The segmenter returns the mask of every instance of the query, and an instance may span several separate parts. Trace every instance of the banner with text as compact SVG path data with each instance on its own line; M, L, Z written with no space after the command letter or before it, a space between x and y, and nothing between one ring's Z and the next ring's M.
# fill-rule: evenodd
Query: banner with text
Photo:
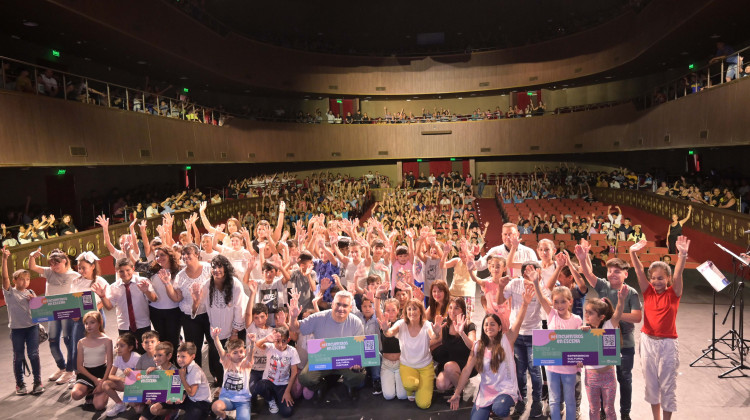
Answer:
M579 361L586 365L620 365L621 361L620 354L620 329L591 329L590 331L576 330L534 330L532 338L533 350L533 362L534 366L549 365L576 365Z
M367 335L363 336L307 340L307 344L308 350L310 370L328 370L349 368L353 366L369 367L370 366L380 366L379 339L378 335Z
M183 398L183 389L181 380L177 370L155 370L148 375L145 371L133 371L125 380L123 403L142 403L147 401L156 402L180 402Z
M33 322L38 323L50 321L69 319L80 318L86 313L90 311L96 310L96 301L91 291L66 294L34 297L29 303Z

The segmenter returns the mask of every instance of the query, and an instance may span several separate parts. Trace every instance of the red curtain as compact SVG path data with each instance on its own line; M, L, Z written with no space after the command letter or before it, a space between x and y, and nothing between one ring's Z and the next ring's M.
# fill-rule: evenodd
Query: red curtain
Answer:
M463 160L462 163L462 167L463 177L465 178L471 172L470 169L470 161L468 160Z
M402 165L402 173L405 177L409 172L410 171L412 171L416 178L419 174L419 163L415 161L412 162L403 162Z
M349 111L353 116L355 114L354 103L354 99L339 99L329 98L329 108L333 111L334 116L339 115L343 119L346 115Z
M447 174L452 171L452 162L447 160L443 160L439 161L430 161L429 164L430 172L436 177L443 173Z

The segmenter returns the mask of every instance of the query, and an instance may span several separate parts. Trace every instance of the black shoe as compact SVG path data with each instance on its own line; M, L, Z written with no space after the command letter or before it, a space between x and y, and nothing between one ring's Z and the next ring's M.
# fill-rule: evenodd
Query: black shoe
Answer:
M358 401L359 397L359 390L355 388L347 388L349 397L353 401Z
M515 405L513 416L522 416L526 409L526 405L524 401L523 400L519 400Z
M314 400L317 401L321 402L325 401L325 399L326 389L324 385L321 385L315 392L314 396Z
M381 382L379 379L375 379L374 381L373 379L373 390L372 394L374 395L378 395L382 394L382 391Z
M631 420L631 416L630 418L629 413L621 413L621 420Z
M543 416L543 405L541 401L533 401L531 407L529 418L538 418Z
M603 411L601 411L600 414L600 420L606 420L606 413Z

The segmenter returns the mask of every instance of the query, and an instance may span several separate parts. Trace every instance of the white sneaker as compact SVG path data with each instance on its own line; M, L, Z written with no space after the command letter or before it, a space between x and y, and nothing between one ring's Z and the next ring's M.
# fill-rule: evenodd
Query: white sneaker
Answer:
M279 409L275 401L274 400L270 400L268 401L269 411L270 413L275 414L279 412Z
M59 370L48 377L49 382L50 381L54 381L58 380L61 376L65 374L67 372L63 369L59 369Z
M66 371L56 380L56 384L59 385L67 384L71 379L75 377L75 373Z
M127 410L127 406L123 403L117 403L112 407L108 410L106 411L105 415L108 417L114 417L123 412Z

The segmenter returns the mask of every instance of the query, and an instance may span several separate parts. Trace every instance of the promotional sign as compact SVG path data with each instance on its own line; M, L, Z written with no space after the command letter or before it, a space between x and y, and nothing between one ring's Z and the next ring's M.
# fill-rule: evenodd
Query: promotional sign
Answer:
M574 330L534 330L532 338L533 350L533 365L537 366L546 365L576 365L579 361L585 365L620 365L621 361L620 352L620 329L591 329L590 331Z
M133 371L125 380L123 403L142 403L147 401L154 402L180 402L183 398L183 391L181 379L177 370L155 370L148 375L145 370L142 371Z
M367 335L363 336L307 340L307 344L309 357L308 362L309 366L309 370L328 370L349 368L353 366L369 367L370 366L380 366L379 341L378 335Z
M29 303L33 322L37 323L58 320L81 318L87 312L96 310L96 301L91 291L66 294L34 297Z

